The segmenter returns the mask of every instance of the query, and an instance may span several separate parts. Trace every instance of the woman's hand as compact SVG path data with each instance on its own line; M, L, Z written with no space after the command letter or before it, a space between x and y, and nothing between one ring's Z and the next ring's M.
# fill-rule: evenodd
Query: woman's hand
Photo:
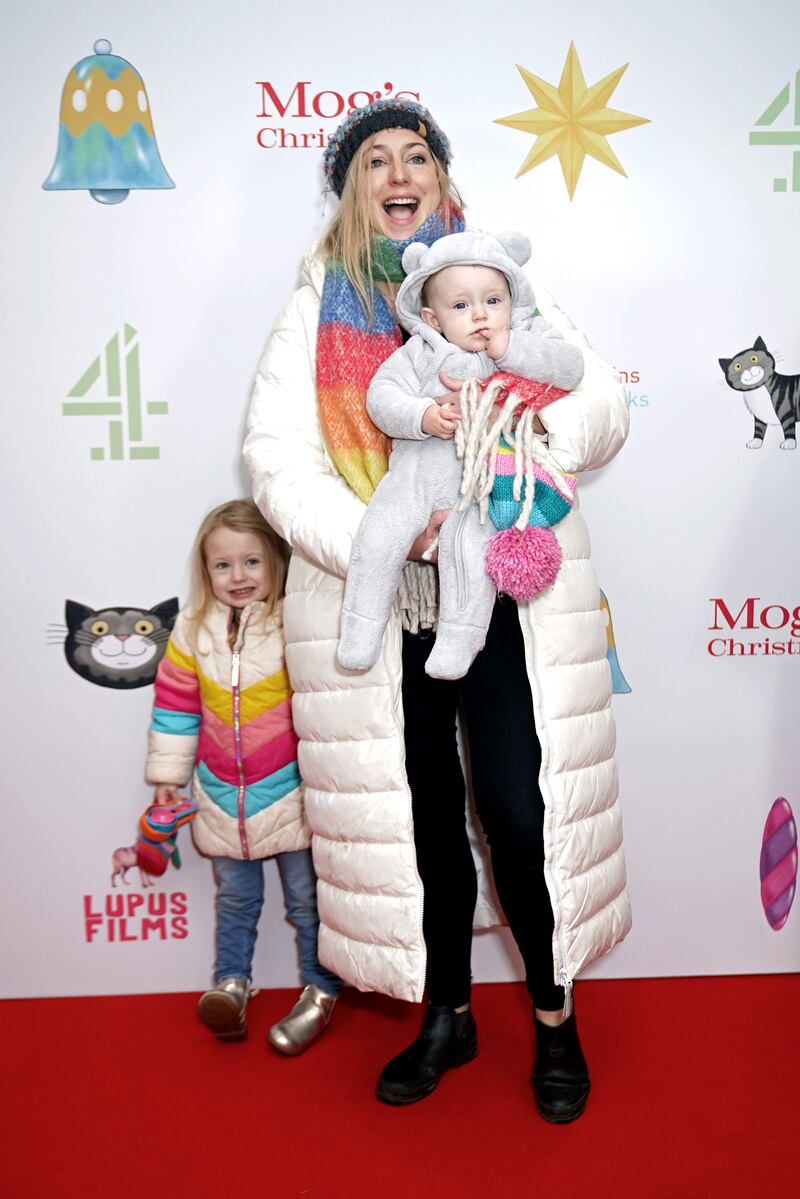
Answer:
M161 806L176 803L178 798L178 786L170 784L161 784L156 786L155 793L155 803Z
M439 377L441 383L447 390L448 392L436 398L439 404L448 404L452 406L453 410L460 413L460 396L461 390L464 384L464 380L460 380L448 375L444 372L440 372Z
M423 559L423 555L434 542L437 537L441 526L450 513L450 509L433 511L426 530L415 539L408 554L408 561L425 561L434 564L439 559L437 550L428 558Z

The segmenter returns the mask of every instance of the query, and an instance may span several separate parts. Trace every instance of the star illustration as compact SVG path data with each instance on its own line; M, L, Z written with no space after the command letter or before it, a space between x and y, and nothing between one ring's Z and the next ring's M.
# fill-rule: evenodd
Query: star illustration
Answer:
M627 175L607 140L607 135L648 123L648 119L605 107L628 65L623 65L590 87L586 83L575 46L571 41L558 88L519 66L519 70L538 107L499 119L495 123L536 135L536 140L517 174L517 178L557 154L569 195L572 200L587 154L621 174Z

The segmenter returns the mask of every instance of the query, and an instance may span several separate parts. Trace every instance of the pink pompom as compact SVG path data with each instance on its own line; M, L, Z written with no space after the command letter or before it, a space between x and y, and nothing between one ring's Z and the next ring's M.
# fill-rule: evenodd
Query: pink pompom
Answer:
M550 529L527 526L521 531L512 526L510 529L499 531L490 541L486 557L487 572L500 594L506 594L517 600L530 600L555 582L562 559L561 547Z

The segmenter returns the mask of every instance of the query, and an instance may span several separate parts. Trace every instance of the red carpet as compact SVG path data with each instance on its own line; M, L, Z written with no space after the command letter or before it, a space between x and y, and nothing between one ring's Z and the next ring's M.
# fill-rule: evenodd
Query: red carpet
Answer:
M798 1194L799 1171L800 975L782 976L582 983L578 989L579 1022L594 1084L586 1114L573 1125L552 1128L536 1115L528 1085L532 1038L523 989L508 985L480 985L473 996L481 1048L478 1060L446 1076L433 1096L409 1109L386 1108L371 1096L379 1067L416 1034L420 1011L378 996L346 992L323 1039L304 1058L282 1059L264 1044L266 1028L289 1009L297 992L263 991L250 1004L250 1039L243 1044L220 1045L194 1020L194 995L5 1002L1 1179L3 1199L144 1199L148 1196L289 1199L471 1199L481 1197L667 1199Z

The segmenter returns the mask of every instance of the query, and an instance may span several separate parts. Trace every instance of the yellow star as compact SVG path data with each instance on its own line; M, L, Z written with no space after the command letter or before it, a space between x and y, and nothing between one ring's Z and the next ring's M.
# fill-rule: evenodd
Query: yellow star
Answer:
M574 195L585 158L587 154L622 174L626 173L607 141L607 135L647 123L648 119L605 107L628 65L623 65L590 87L586 83L575 46L571 41L558 88L519 66L518 70L539 107L498 119L496 123L534 134L537 138L516 176L518 177L557 154L570 198Z

